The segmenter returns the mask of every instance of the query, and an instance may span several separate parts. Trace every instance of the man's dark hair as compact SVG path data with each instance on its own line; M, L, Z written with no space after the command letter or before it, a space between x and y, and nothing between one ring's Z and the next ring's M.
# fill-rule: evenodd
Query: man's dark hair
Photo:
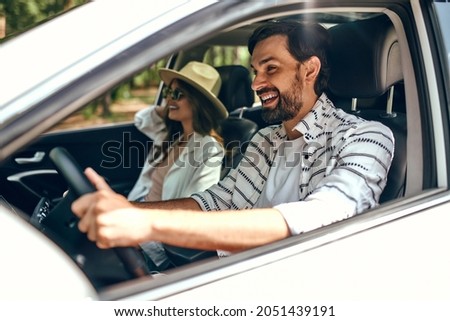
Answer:
M327 30L319 24L313 23L307 23L289 20L283 21L271 21L267 22L255 29L248 41L248 49L251 55L255 47L259 42L276 35L283 35L287 36L288 50L293 57L300 62L304 62L313 56L317 56L321 62L321 68L314 87L316 94L319 95L327 89L330 70L328 64L327 56L330 46L330 38Z

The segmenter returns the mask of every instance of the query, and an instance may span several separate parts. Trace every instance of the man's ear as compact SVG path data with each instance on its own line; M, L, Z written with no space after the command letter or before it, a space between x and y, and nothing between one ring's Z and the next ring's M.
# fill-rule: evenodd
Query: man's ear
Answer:
M304 64L306 72L305 77L305 81L314 82L315 82L320 71L321 67L321 63L318 57L316 56L311 56Z

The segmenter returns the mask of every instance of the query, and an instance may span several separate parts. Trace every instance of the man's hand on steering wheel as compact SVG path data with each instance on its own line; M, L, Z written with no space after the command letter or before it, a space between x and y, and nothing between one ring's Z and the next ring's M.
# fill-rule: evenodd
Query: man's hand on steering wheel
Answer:
M50 157L60 173L65 179L69 185L69 187L79 199L73 202L71 207L74 214L81 218L79 225L81 231L87 232L89 240L96 241L100 248L112 248L123 263L128 272L136 277L148 275L149 273L144 260L140 252L134 246L139 244L138 239L124 239L122 234L115 235L114 226L108 222L107 215L99 216L98 213L104 213L112 210L114 211L121 208L133 208L133 206L122 196L113 192L105 180L91 169L88 169L85 174L77 163L65 148L56 147L50 151ZM136 233L146 229L138 221L134 221L134 216L125 216L123 221L127 223L130 230L124 232L132 236ZM101 233L98 233L96 227L86 231L88 225L88 220L94 220L95 224L101 227ZM109 234L118 236L116 238L119 242L112 241L106 242L109 238Z
M137 214L133 205L123 196L114 192L102 177L97 174L92 168L87 168L84 173L97 190L96 192L83 195L72 204L72 210L80 219L78 226L81 231L85 233L91 241L95 241L100 248L108 248L120 246L137 246L140 242L144 241L148 233L146 221L148 215L144 213L141 215ZM134 209L128 213L127 209Z

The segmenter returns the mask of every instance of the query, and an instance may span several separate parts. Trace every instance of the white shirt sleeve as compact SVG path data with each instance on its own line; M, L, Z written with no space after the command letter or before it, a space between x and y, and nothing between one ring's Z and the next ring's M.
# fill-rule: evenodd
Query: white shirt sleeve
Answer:
M320 191L309 196L303 201L293 202L280 204L273 207L281 212L290 230L291 235L296 235L313 230L350 217L355 214L355 203L343 196L338 192L330 189L324 188Z
M153 140L159 144L166 138L167 132L165 124L162 118L157 114L155 105L152 105L147 108L138 111L135 115L134 121L136 128Z

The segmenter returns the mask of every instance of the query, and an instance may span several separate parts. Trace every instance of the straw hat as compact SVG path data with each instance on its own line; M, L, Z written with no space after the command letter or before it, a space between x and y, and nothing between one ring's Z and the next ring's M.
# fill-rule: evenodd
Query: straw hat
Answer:
M191 85L199 91L212 102L218 113L220 118L227 118L228 114L227 110L220 100L217 97L219 93L221 85L221 80L220 75L215 68L207 64L195 61L191 61L183 67L180 71L164 68L159 69L159 74L164 83L169 86L173 79L180 79Z

